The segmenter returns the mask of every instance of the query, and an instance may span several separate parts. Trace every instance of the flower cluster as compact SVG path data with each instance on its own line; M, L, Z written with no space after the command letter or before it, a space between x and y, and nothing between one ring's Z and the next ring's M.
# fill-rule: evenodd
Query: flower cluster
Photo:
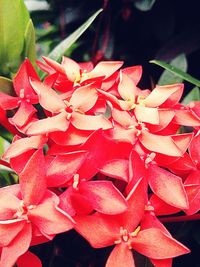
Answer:
M200 142L199 128L200 124L200 106L198 102L193 102L186 106L179 103L183 92L183 84L157 86L152 90L142 90L137 86L142 74L141 65L122 69L123 62L119 61L100 62L95 67L90 63L78 63L64 56L61 64L44 57L44 63L38 61L38 65L47 75L42 82L27 58L21 66L13 81L15 96L0 93L1 124L15 135L13 141L4 154L0 163L10 167L19 176L19 183L0 188L0 267L11 267L16 263L18 267L26 266L27 261L35 267L42 266L41 261L28 248L51 240L58 234L74 229L95 248L113 246L113 250L107 260L106 267L135 267L134 255L135 251L149 258L155 267L171 267L173 257L188 253L189 249L173 238L162 222L162 216L183 212L189 215L197 213L200 209L200 153L198 149ZM182 126L187 126L193 131L181 133Z

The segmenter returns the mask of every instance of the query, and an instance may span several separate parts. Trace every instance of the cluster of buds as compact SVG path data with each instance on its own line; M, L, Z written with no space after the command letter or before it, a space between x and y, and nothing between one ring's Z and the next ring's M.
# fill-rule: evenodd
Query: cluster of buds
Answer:
M200 153L198 148L200 143L199 129L200 125L200 103L194 101L187 106L180 103L183 92L183 84L157 86L152 90L142 90L137 86L142 74L141 66L122 68L123 62L119 61L100 62L94 67L91 62L78 63L64 56L60 64L48 58L43 57L45 63L38 62L38 66L47 74L42 82L28 59L24 61L13 80L14 96L0 93L0 123L15 136L12 143L5 152L0 163L8 167L18 175L18 183L0 188L0 267L12 267L15 263L19 267L28 266L31 261L34 267L42 266L41 260L28 249L32 246L50 241L58 234L74 229L95 248L114 247L106 263L106 267L135 267L134 254L138 252L148 258L155 267L171 267L173 258L188 253L189 249L173 238L162 222L169 215L183 212L187 215L196 214L200 209ZM180 133L184 126L189 126L190 132Z

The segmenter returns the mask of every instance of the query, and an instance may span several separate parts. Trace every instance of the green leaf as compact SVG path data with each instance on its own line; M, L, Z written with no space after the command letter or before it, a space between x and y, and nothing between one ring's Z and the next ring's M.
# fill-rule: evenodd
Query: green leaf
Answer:
M24 45L24 35L28 21L29 22L30 17L26 7L23 0L15 0L11 2L7 0L0 0L0 74L6 76L10 76L10 72L16 72L19 66L22 61L22 56Z
M31 19L30 19L28 23L25 31L24 40L24 57L28 57L30 61L34 64L36 59L36 55L35 38L35 33L34 26Z
M136 8L142 11L149 11L153 6L155 2L155 0L137 0L133 2L135 3L134 4Z
M0 77L0 92L1 92L5 93L9 95L13 95L14 94L14 90L12 80L9 79L5 77L1 76Z
M190 82L190 83L195 85L199 87L200 87L200 82L199 80L184 72L178 68L175 67L162 61L156 60L152 60L149 62L160 66L167 70L186 81Z
M190 103L192 101L200 101L200 91L198 87L194 87L184 98L182 102L185 106L186 105Z
M162 74L158 82L159 85L164 85L169 84L180 83L184 80L180 77L179 77L173 73L172 73L167 70L165 70ZM187 70L187 60L185 55L184 54L180 54L171 61L170 64L171 65L178 68L183 71L186 72Z
M97 16L98 16L101 11L102 13L102 9L100 9L93 15L83 24L75 31L69 36L65 39L52 50L52 52L47 56L57 61L58 60L64 55L71 46L71 45L75 43L78 38L85 32L92 23Z

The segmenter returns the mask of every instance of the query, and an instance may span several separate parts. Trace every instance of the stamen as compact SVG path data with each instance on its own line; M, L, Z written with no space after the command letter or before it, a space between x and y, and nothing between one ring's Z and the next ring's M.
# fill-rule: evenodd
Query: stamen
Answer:
M72 187L77 190L78 190L78 187L80 180L79 174L75 174L73 178L74 182L73 180L73 184Z

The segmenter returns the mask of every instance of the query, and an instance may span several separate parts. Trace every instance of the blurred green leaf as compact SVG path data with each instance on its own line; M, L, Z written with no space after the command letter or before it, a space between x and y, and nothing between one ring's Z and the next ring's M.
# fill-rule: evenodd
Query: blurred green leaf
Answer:
M4 147L4 141L5 141L0 135L0 158L4 152L5 148Z
M155 2L155 0L137 0L133 2L135 3L134 4L136 8L142 11L149 11L153 6Z
M26 7L23 0L15 0L11 2L7 0L0 0L0 59L0 73L5 76L10 76L10 73L16 72L22 60L22 56L24 45L24 34L26 30L27 24L30 18Z
M1 136L7 141L10 143L11 143L13 139L13 135L9 132L1 125L0 126L0 136Z
M12 80L9 79L5 77L1 76L0 77L0 92L1 92L5 93L9 95L13 95L14 90Z
M152 60L149 62L157 65L160 66L165 69L176 75L184 80L185 80L199 87L200 87L200 82L199 80L184 72L178 68L175 67L169 64L162 61L156 60Z
M102 9L100 9L94 14L83 24L75 31L58 45L56 46L48 56L49 57L55 60L58 60L65 54L72 44L74 44L79 37L85 32L92 23L97 16L98 16L101 11L102 13Z
M198 87L194 87L184 98L182 102L185 106L186 105L190 103L192 101L200 101L200 91Z
M24 52L24 57L28 57L33 64L35 63L36 57L35 37L35 33L34 26L31 19L30 18L26 28L24 38L24 49L23 54Z
M164 85L168 84L181 83L183 80L184 79L178 76L173 73L172 73L167 70L165 70L162 74L158 82L159 85ZM187 60L185 55L184 54L180 54L171 61L170 64L171 65L178 68L183 71L186 72L187 70Z

